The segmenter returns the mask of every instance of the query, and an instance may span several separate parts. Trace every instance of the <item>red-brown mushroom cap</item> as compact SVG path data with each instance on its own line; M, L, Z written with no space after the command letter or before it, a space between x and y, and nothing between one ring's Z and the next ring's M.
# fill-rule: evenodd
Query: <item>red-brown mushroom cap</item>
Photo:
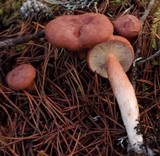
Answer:
M20 65L11 70L7 75L6 80L9 88L13 89L14 90L22 90L27 88L31 86L36 76L36 71L34 67L32 65L28 64L24 64Z
M95 46L88 52L87 57L87 61L90 69L103 77L106 78L108 77L106 67L107 69L105 61L107 56L107 55L111 54L111 53L115 55L119 61L123 68L125 72L128 71L128 70L132 64L132 63L134 59L134 53L133 48L129 41L126 39L120 36L116 36L114 35L109 39Z
M126 15L120 16L116 18L113 22L113 25L116 33L121 36L128 38L132 38L136 36L137 36L141 29L141 24L142 26L141 22L136 16L127 14Z
M99 43L104 41L110 37L113 33L113 26L109 19L104 15L103 14L95 13L84 13L86 14L78 15L65 15L58 17L47 24L45 28L45 34L48 41L53 45L59 47L68 49L74 51L87 48L90 48Z

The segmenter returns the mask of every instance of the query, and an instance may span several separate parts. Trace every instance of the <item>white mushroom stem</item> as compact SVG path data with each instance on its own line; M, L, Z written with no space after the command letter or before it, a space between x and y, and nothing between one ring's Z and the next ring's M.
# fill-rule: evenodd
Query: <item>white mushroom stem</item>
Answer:
M139 123L139 110L137 100L136 98L134 89L127 76L117 58L115 55L110 53L105 59L105 63L109 81L111 85L112 89L118 103L123 121L127 132L128 137L131 147L135 152L140 153L142 152L143 139L142 134L139 134L138 130L137 132L137 128Z

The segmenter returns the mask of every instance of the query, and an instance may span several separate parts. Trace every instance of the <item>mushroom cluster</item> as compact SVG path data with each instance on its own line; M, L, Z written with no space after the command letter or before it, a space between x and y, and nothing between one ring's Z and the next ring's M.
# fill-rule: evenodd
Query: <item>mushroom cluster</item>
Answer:
M133 62L134 58L134 52L133 48L131 44L126 38L135 37L141 29L140 21L137 22L137 18L132 16L128 15L124 17L120 17L111 23L111 21L104 15L97 13L86 13L81 15L64 15L56 18L51 21L46 25L45 30L45 35L49 43L57 47L64 48L73 51L84 49L89 49L87 54L87 62L90 69L94 72L105 78L108 78L117 101L126 130L131 147L131 149L138 153L147 153L148 149L144 150L143 141L143 136L139 133L138 129L139 119L139 109L137 100L134 89L125 72L127 72L131 66ZM17 67L10 72L7 77L7 82L9 87L14 90L20 90L25 89L31 85L35 77L36 72L34 68L30 65L25 64ZM113 31L114 29L120 36L113 35ZM28 72L31 68L31 73Z
M131 149L138 153L145 153L149 152L152 153L152 151L144 148L143 135L138 131L139 119L139 109L137 100L134 89L125 72L127 72L131 66L133 62L134 58L134 51L132 46L127 39L137 36L141 28L141 24L140 20L136 17L132 15L127 15L121 16L111 23L109 19L104 15L96 13L86 13L81 15L67 15L59 17L53 20L46 25L45 31L46 37L50 43L56 46L74 51L87 48L90 49L87 54L87 62L90 69L94 72L105 78L108 78L115 96L120 109L121 114L127 133ZM121 36L113 35L113 28L116 33Z

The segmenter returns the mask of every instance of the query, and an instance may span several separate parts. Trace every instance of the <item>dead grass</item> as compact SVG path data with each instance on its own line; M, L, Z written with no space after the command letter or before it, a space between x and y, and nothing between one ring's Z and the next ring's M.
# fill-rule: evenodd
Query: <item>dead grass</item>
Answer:
M71 52L64 49L59 49L50 45L44 37L33 41L10 47L1 49L0 58L0 112L1 116L0 125L0 155L7 156L13 155L18 156L22 155L27 156L46 156L44 155L56 156L123 156L127 154L126 150L127 142L126 140L120 144L119 138L126 136L126 132L122 122L120 112L110 86L108 80L100 77L91 72L87 66L85 58L81 58L78 52ZM141 127L146 143L153 149L156 154L160 153L160 71L160 66L150 62L139 67L137 75L137 83L136 94L139 102L140 112ZM7 73L14 67L23 63L31 63L37 70L37 75L35 83L35 91L31 93L25 90L17 92L11 90L7 87L5 79ZM42 30L48 21L39 21L35 22L30 19L23 21L19 18L15 18L8 26L0 32L0 40L33 33ZM110 17L111 20L124 11L140 17L146 7L146 3L138 3L126 1L114 4L105 0L97 5L98 11ZM155 52L151 46L150 34L150 24L152 20L152 16L148 16L143 28L143 44L141 48L141 56L145 58L150 56ZM66 14L66 11L61 10L62 8L58 7L52 12L56 16ZM93 6L90 10L81 11L77 10L72 13L77 14L84 12L96 12ZM136 51L137 40L135 39L132 43ZM127 74L132 79L131 69Z

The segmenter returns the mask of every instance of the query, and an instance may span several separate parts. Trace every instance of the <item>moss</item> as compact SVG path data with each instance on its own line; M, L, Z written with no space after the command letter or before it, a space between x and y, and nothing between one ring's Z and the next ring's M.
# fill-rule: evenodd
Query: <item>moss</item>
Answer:
M19 52L23 50L23 46L21 44L17 44L19 45L16 45L16 52Z
M12 2L11 9L13 9L15 11L21 7L21 3L19 2L14 2L13 4Z
M4 11L2 10L4 9L0 8L0 16L2 16Z
M14 18L17 18L19 15L19 8L21 7L22 1L18 0L20 1L9 0L7 1L3 1L1 0L0 3L0 9L1 7L0 12L0 19L1 23L5 25L5 26L9 25L10 21Z
M156 36L158 28L158 24L160 21L160 7L159 7L153 17L153 21L151 27L151 36L152 44L152 48L157 49L158 48L157 45L157 40L158 40Z

